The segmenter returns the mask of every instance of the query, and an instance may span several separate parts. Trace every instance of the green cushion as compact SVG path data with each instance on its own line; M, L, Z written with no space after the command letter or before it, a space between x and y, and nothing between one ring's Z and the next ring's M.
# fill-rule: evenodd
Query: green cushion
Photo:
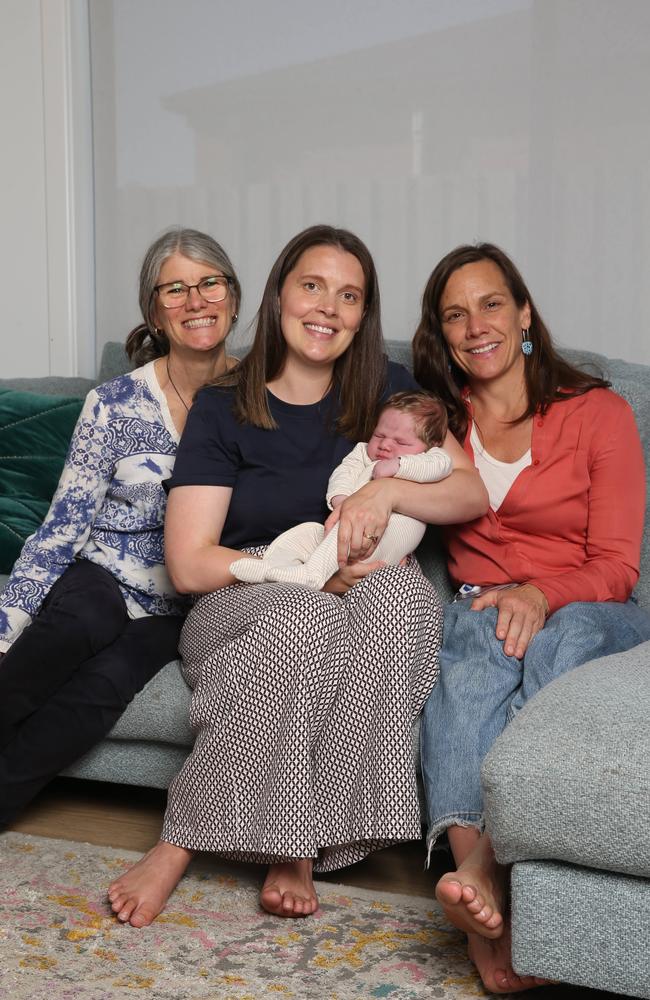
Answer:
M38 528L46 514L59 479L73 430L83 404L83 399L36 394L9 389L0 389L0 572L8 573L20 552L25 539Z

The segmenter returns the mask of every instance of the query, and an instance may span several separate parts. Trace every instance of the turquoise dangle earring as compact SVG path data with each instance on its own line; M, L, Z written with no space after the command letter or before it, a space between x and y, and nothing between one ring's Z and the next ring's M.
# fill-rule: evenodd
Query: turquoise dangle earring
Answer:
M530 339L529 330L528 328L526 329L522 329L521 334L522 338L521 349L524 355L528 357L533 354L533 344Z

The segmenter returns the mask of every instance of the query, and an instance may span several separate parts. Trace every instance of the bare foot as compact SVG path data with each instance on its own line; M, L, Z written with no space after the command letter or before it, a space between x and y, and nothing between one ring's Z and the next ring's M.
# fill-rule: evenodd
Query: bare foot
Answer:
M523 991L547 984L547 980L531 976L519 976L512 968L510 931L508 926L498 940L488 940L480 934L468 934L468 956L475 966L487 991L493 993L509 993Z
M271 864L260 895L261 906L270 913L285 917L300 917L313 914L318 909L318 901L314 888L312 877L313 863L311 859L302 859L294 862Z
M476 934L492 939L500 937L503 932L503 914L505 906L507 883L507 869L497 863L488 837L484 836L478 840L474 849L459 866L456 872L447 873L437 883L435 894L451 923L468 934Z
M160 840L141 860L109 886L107 895L117 919L138 928L149 925L164 908L168 899L185 871L193 855L192 851Z

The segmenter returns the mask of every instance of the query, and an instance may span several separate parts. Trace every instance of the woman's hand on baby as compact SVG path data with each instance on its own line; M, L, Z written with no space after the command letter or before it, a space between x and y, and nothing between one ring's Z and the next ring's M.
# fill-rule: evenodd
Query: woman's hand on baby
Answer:
M359 562L349 563L337 571L326 583L323 587L321 591L335 594L342 595L372 572L383 567L387 564L381 561L374 561L372 562Z
M498 611L496 630L497 639L503 640L506 655L522 659L532 639L544 627L549 608L548 602L542 591L532 584L524 584L518 587L491 590L472 600L471 609L477 611L490 607L496 607Z
M384 532L393 508L391 500L391 479L376 481L371 481L346 499L338 510L339 514L338 547L337 557L339 568L371 555Z
M372 470L372 480L377 479L393 477L396 475L400 467L400 461L399 457L389 459L382 459L377 461Z

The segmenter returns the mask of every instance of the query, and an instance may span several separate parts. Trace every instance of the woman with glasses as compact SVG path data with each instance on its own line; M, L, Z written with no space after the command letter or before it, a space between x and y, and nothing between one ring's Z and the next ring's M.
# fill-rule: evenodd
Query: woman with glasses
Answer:
M458 444L448 434L443 444L455 467L448 479L427 485L391 478L372 481L337 508L340 570L319 591L276 583L242 584L230 573L230 564L243 551L260 555L272 539L297 523L327 518L324 496L330 473L358 440L368 440L378 406L393 392L416 387L405 368L385 361L376 272L367 247L350 232L316 225L292 239L274 263L262 298L253 349L233 371L199 393L185 430L171 484L165 539L170 576L180 591L202 594L189 616L181 642L185 677L194 689L190 719L197 732L196 747L170 788L162 839L145 858L109 887L109 898L117 918L141 928L159 914L196 850L269 865L259 901L268 912L285 917L308 917L318 906L311 872L341 868L388 844L421 836L411 734L412 724L436 679L441 629L441 602L413 559L407 566L385 566L371 557L393 510L430 522L478 516L487 506L480 478Z
M26 542L0 599L0 826L5 826L48 781L107 734L133 697L163 665L175 657L187 599L178 596L164 568L163 523L166 500L162 483L172 472L177 447L195 392L237 362L226 355L225 340L238 316L240 285L227 254L211 237L190 229L173 229L159 237L146 252L140 275L140 305L144 322L129 334L125 350L138 368L90 391L79 417L56 493L42 526Z

